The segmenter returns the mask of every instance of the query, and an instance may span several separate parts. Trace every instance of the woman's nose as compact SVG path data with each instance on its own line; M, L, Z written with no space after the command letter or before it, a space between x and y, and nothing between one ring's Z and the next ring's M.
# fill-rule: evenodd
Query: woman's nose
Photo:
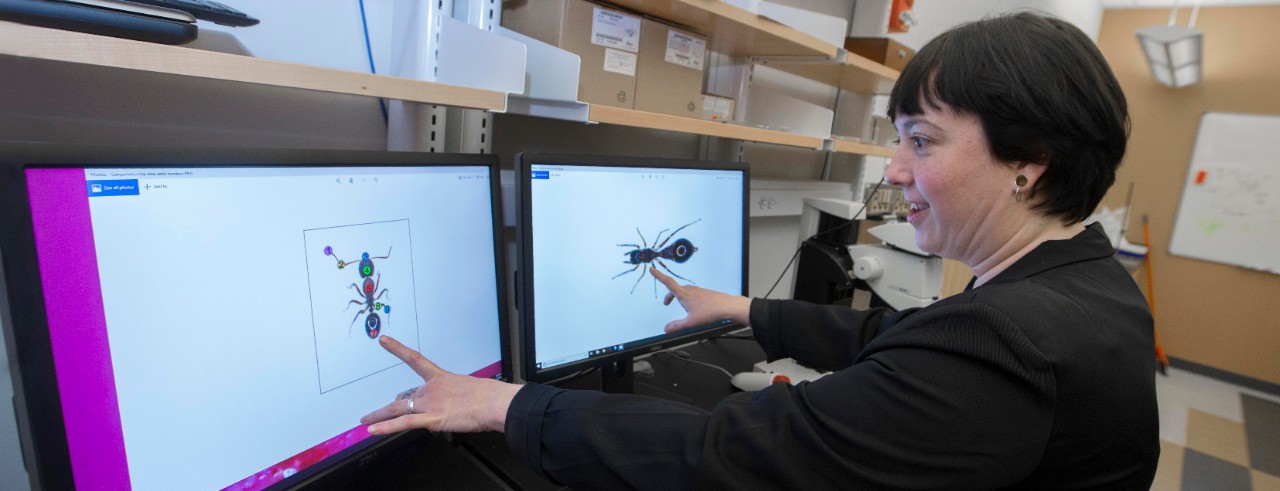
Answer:
M889 164L885 171L884 180L887 184L897 187L904 187L908 185L910 180L910 173L905 170L905 165L899 163L899 159L895 157L891 159Z

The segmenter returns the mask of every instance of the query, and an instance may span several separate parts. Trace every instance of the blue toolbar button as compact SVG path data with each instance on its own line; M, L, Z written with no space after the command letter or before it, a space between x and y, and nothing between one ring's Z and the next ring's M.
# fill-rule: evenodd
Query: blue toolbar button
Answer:
M549 179L549 171L540 171L534 170L536 171L531 171L532 175L532 179Z
M139 195L139 188L137 179L130 179L126 180L87 180L88 197L107 196L128 196Z

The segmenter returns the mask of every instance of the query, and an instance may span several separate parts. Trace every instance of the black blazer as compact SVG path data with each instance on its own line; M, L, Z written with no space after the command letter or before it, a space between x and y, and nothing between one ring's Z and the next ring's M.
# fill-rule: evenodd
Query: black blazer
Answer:
M1153 324L1144 297L1118 262L1105 235L1096 224L1072 239L1044 243L984 285L920 309L864 311L792 301L753 300L750 319L757 339L770 358L790 357L834 372L818 380L793 386L781 384L727 398L711 412L678 403L642 397L564 390L532 383L520 390L507 413L506 436L510 448L543 475L577 488L732 489L1150 489L1159 454L1158 419L1155 394Z

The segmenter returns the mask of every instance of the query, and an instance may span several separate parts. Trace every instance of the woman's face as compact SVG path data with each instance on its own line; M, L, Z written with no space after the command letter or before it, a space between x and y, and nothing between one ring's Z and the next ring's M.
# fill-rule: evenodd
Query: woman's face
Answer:
M937 111L926 105L924 114L898 116L894 122L900 139L894 156L886 172L886 182L903 188L904 198L912 204L908 219L915 229L917 246L923 250L973 266L996 252L1016 226L1014 191L1014 181L1018 171L1015 166L1003 164L991 154L985 133L977 116L971 113L954 111L949 106Z

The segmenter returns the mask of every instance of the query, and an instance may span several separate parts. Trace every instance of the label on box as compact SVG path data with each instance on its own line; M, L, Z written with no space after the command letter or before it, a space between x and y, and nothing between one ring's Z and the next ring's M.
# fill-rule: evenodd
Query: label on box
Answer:
M719 121L732 119L732 99L712 96L704 95L703 100L703 109L705 118L714 121Z
M697 70L702 70L706 49L706 41L674 30L669 30L666 48L665 61Z
M629 76L635 76L638 57L635 53L629 53L609 48L605 48L605 53L603 70L607 71L617 73Z
M591 42L597 45L625 50L634 53L638 52L641 24L641 19L637 17L596 7L594 7Z

